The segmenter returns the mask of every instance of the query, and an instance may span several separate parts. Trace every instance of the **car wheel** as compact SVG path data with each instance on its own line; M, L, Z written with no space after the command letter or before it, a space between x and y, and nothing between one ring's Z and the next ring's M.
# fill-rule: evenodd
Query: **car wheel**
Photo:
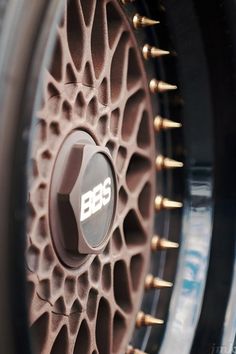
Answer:
M29 2L25 0L17 2L0 0L0 97L1 105L0 162L1 211L0 216L0 275L4 285L0 295L0 306L2 317L0 322L1 352L46 354L65 353L91 354L196 353L212 352L236 334L225 318L234 261L233 238L221 240L222 231L227 213L227 236L233 231L233 199L228 203L227 196L234 191L230 170L235 133L233 120L234 102L232 91L234 76L228 81L234 67L233 60L228 63L229 53L234 58L234 5L228 1L206 5L203 1L183 0L177 4L174 0L159 1L105 0L81 0ZM228 309L234 307L233 284ZM225 282L219 288L217 278ZM211 29L207 24L211 15ZM221 119L224 112L224 125ZM220 147L225 149L221 155Z

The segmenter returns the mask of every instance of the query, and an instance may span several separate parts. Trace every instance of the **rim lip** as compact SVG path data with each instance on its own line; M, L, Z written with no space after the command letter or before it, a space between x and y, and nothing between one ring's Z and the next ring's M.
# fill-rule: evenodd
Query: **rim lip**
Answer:
M178 53L178 78L182 96L186 100L183 110L183 118L184 146L187 152L186 159L186 167L184 179L185 193L180 242L180 250L174 288L172 293L168 318L160 353L165 354L174 351L180 354L189 353L191 350L202 309L208 271L211 247L214 205L213 199L214 177L213 165L214 161L213 144L213 114L211 100L211 93L206 59L198 23L194 17L195 13L191 1L184 1L186 13L184 15L178 6L170 0L166 2L168 30L174 34L173 41ZM189 70L200 72L198 79L193 82L189 81ZM187 45L190 31L195 37L195 44L192 38L191 46ZM191 47L193 52L198 54L199 60L194 62L191 56ZM179 25L180 21L185 24L181 30ZM196 103L197 99L203 104L198 107ZM191 274L191 269L195 269L196 273ZM206 126L203 132L201 126ZM198 114L201 118L196 120ZM188 29L192 27L192 32Z
M208 279L204 300L202 314L197 331L193 349L193 353L206 350L210 347L214 352L230 353L234 353L236 349L236 342L232 337L232 320L235 315L235 305L231 313L228 317L232 303L232 295L235 290L235 194L235 166L234 162L235 130L235 56L236 52L235 39L236 32L235 21L235 1L224 1L221 9L218 2L204 6L195 0L197 15L200 19L202 35L209 66L209 74L211 85L214 112L215 138L215 203L213 237ZM212 17L211 30L207 20L209 13ZM202 329L204 329L204 337L201 341ZM214 55L219 53L217 62ZM221 77L217 77L219 71ZM221 85L216 84L221 81ZM211 42L212 46L207 45Z
M169 311L168 320L164 337L161 347L160 354L166 354L170 352L175 348L175 353L181 354L190 352L201 311L207 275L212 234L212 219L213 215L212 192L212 169L197 168L189 174L188 191L189 195L186 197L182 223L181 242L181 246L175 282L170 304ZM199 198L201 198L201 204L199 207ZM202 193L205 195L203 198Z
M189 19L175 1L168 0L165 4L167 17L167 31L171 33L172 44L178 49L178 67L175 71L177 75L182 96L186 101L181 116L183 120L183 137L184 147L187 151L184 180L185 198L183 212L180 223L181 233L180 247L173 291L171 295L171 306L166 323L161 330L148 329L143 342L135 340L142 346L142 350L152 350L153 340L160 339L161 354L168 354L172 351L183 354L188 353L191 349L201 312L204 296L208 271L212 233L214 205L213 197L214 179L214 172L213 168L214 158L213 148L214 142L212 101L208 75L207 64L202 41L199 35L199 27L196 20L192 2L184 1L184 5L189 15ZM206 222L209 226L201 236L201 240L204 236L208 239L207 249L201 249L201 255L204 260L201 269L203 273L199 280L199 286L200 292L191 304L190 315L193 319L190 327L188 323L184 323L180 331L176 330L176 321L172 326L171 322L176 319L181 312L182 305L180 300L185 289L182 285L186 278L188 255L191 251L199 248L200 244L196 237L197 228L195 223L198 216L204 226ZM196 95L192 95L193 85L188 76L190 66L186 67L182 52L187 51L187 58L192 56L186 43L195 44L186 40L184 29L188 26L188 30L195 25L194 36L197 32L198 54L199 58L198 69L203 65L203 70L198 77L198 89ZM171 225L172 216L168 211L165 216L165 224L161 229L167 237L177 232ZM142 1L140 5L145 13L150 16L157 12L158 5ZM165 193L178 196L180 191L178 186L171 187L174 178L170 178L166 186ZM167 154L175 152L175 146L171 146L171 133L167 133ZM157 72L168 81L168 72L157 66ZM202 215L198 200L202 198L201 204L207 210L206 215ZM197 97L201 97L202 105L197 104L198 110L193 109ZM168 114L173 115L172 109L168 110L168 101L164 101L163 109L167 109ZM202 113L199 119L195 119L200 107ZM154 302L152 308L154 315L157 311ZM205 125L206 129L202 131L201 127ZM178 216L173 216L173 219L178 220ZM168 347L168 342L174 343ZM205 196L200 192L205 191ZM154 43L158 42L154 39Z

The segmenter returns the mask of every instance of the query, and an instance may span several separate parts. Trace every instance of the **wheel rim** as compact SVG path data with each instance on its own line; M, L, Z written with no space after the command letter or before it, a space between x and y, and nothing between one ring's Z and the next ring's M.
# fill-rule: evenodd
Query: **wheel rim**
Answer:
M145 72L138 46L130 26L117 1L97 1L70 1L66 7L64 17L59 24L55 49L50 67L45 77L43 102L34 129L34 137L31 152L31 161L29 189L28 240L26 255L28 273L30 329L36 353L80 352L87 353L117 353L124 352L131 337L136 315L141 303L144 279L149 259L153 223L154 185L154 149L153 118ZM54 231L49 219L50 211L50 193L52 193L53 176L58 156L67 138L75 131L85 132L96 142L96 146L108 147L118 176L118 212L112 228L111 237L104 250L96 254L87 255L80 264L65 266L60 260L53 236Z

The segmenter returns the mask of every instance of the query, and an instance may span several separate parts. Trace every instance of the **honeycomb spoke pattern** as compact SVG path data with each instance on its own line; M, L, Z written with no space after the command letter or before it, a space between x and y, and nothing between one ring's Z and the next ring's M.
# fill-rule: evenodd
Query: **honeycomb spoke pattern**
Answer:
M154 138L153 134L151 105L141 56L130 26L117 1L110 0L69 0L65 5L64 15L58 26L56 42L50 66L45 71L45 83L41 106L38 112L34 130L29 177L28 239L26 257L30 329L36 353L45 354L52 353L99 354L124 353L132 333L135 317L140 305L150 249L150 238L152 234L154 183L155 168L154 163ZM116 167L119 187L118 213L114 224L112 237L103 253L96 256L91 254L78 269L67 268L61 264L54 249L51 235L49 217L50 184L56 157L65 138L75 129L85 130L92 135L98 144L109 149Z

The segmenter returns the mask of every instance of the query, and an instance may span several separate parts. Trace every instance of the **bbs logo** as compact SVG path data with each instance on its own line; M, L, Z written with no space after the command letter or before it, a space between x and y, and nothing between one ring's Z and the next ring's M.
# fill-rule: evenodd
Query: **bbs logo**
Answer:
M85 193L81 196L81 205L80 220L81 222L86 220L94 214L100 210L110 202L111 198L111 177L107 177L104 182L97 185L91 190Z

